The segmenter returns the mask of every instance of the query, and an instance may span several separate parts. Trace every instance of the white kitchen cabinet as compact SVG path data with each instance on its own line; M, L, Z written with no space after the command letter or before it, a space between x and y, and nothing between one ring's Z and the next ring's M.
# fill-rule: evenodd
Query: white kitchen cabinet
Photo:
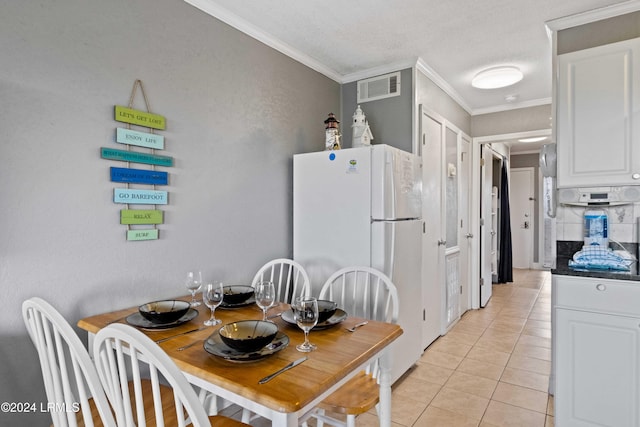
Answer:
M553 361L555 373L555 424L562 427L585 426L640 427L640 282L565 276L554 276Z
M558 187L594 187L620 185L640 184L640 104L640 38L559 55L557 62L558 66L556 108L557 176Z

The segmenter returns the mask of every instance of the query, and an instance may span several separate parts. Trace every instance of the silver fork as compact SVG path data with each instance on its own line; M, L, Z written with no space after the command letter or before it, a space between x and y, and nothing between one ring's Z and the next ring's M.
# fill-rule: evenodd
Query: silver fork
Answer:
M355 332L356 329L369 323L367 322L369 321L364 321L362 322L357 324L350 328L345 328L350 332Z
M184 346L180 347L176 350L181 351L182 351L200 342L201 342L201 340L197 340Z

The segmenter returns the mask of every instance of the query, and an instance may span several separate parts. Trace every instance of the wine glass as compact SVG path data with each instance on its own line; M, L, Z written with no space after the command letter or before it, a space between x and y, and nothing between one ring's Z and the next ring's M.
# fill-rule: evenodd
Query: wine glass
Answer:
M187 273L187 277L185 282L186 288L190 291L192 298L190 303L191 307L195 307L200 305L201 303L195 299L195 295L197 291L201 289L202 283L202 275L200 271L191 271Z
M274 304L275 300L275 287L273 283L274 282L265 281L259 282L255 285L255 296L256 304L262 309L263 313L263 320L267 321L267 312L270 307Z
M215 318L215 309L220 305L223 300L224 294L223 286L222 282L214 282L212 283L206 284L203 290L203 300L205 304L211 311L211 317L203 323L207 326L212 326L221 323L221 320Z
M318 308L317 299L313 297L306 297L302 296L296 298L292 307L296 323L304 332L304 336L305 340L304 343L297 345L296 349L301 352L309 352L316 349L316 345L310 343L308 338L309 332L317 323L318 319Z

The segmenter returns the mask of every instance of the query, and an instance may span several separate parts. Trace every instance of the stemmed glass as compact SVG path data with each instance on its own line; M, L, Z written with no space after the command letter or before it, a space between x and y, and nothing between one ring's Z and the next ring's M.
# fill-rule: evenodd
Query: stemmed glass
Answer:
M215 318L215 309L221 304L224 295L223 286L222 282L214 282L206 285L203 290L203 300L205 304L211 311L211 317L203 323L207 326L212 326L221 323L221 320Z
M317 323L318 319L318 308L317 299L313 297L306 297L297 297L292 306L294 317L298 326L304 331L304 336L305 340L304 343L297 345L296 349L301 352L309 352L316 349L316 345L310 343L308 338L309 332Z
M190 303L191 307L195 307L200 305L201 303L195 299L195 295L197 291L201 289L202 283L202 275L200 271L191 271L187 273L187 277L185 282L186 288L190 291L192 298Z
M274 282L265 281L259 282L255 285L255 296L256 304L262 309L263 313L263 320L267 321L267 312L270 307L274 305L275 299L275 287L273 283Z

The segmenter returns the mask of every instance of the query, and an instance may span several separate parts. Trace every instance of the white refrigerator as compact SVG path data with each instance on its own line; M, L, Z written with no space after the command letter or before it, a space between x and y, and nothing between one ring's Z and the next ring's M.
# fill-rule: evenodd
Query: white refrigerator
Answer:
M317 295L328 276L340 268L350 266L370 266L387 274L396 286L399 298L399 322L404 334L391 346L392 380L396 380L419 359L422 353L421 342L423 315L421 288L421 260L423 223L421 218L422 188L421 157L386 145L374 145L366 147L294 155L293 176L293 258L302 264L310 275L313 294Z

